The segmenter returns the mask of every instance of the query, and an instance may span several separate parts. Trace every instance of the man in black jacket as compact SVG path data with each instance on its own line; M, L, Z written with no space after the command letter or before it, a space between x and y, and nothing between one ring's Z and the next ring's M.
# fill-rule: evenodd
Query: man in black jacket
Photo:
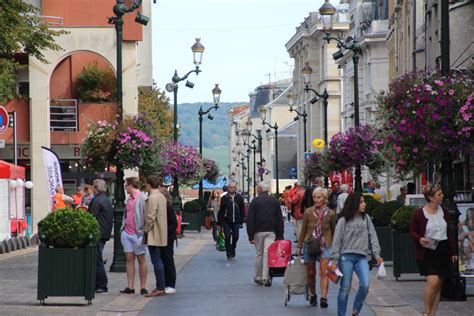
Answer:
M276 198L269 194L269 185L265 182L260 182L257 187L258 196L250 203L249 210L247 217L247 232L250 243L254 244L256 249L256 254L255 275L254 282L259 285L271 286L271 281L269 277L268 260L268 248L274 241L283 239L283 218L280 204Z
M113 223L113 207L106 193L107 189L105 181L100 179L94 180L92 189L94 193L94 197L90 203L88 211L96 218L99 223L100 229L100 238L97 245L96 262L96 280L95 285L96 293L108 293L108 281L103 259L103 250L106 242L110 239Z
M218 215L218 224L222 226L224 230L225 239L225 243L227 258L231 259L235 258L236 252L235 250L239 236L239 231L244 219L244 201L241 195L236 193L236 182L230 182L228 188L228 193L221 198L221 203Z

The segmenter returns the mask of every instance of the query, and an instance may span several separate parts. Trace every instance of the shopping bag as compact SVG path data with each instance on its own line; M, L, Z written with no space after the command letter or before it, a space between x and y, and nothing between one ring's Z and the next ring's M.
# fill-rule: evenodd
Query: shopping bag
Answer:
M291 256L291 240L277 240L271 244L268 248L268 268L279 268L287 266Z
M381 263L379 267L378 268L377 274L377 278L381 279L386 277L386 269L384 265L384 263Z
M216 249L219 251L225 251L225 236L222 230L220 228L217 232L217 234Z

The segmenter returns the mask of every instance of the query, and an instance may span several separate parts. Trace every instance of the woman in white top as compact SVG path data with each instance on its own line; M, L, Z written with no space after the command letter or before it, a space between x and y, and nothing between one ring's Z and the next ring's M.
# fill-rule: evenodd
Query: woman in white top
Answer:
M450 257L453 262L457 262L457 256L454 252L454 245L448 230L449 216L448 211L441 207L443 200L443 193L440 185L427 185L423 191L424 196L428 203L424 206L416 211L412 219L410 230L410 234L416 243L416 258L420 274L426 277L427 283L424 292L424 311L423 316L435 316L440 299L441 287L444 280L449 277L450 271Z

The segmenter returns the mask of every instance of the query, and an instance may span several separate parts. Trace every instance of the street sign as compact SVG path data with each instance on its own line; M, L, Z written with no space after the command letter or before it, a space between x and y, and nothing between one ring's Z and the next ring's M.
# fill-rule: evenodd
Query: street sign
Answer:
M9 126L9 116L7 110L2 106L0 106L0 134L2 134L6 131Z

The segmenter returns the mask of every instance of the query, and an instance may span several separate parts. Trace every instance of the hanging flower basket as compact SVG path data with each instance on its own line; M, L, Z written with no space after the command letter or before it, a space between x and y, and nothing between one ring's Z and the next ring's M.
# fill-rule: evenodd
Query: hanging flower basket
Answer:
M159 151L159 143L155 132L152 128L150 122L141 116L125 116L120 124L116 122L99 121L89 127L89 132L86 137L81 148L84 163L89 170L102 171L109 165L120 166L127 169L138 169L147 171L159 169L157 155Z
M204 162L195 148L181 144L177 142L172 142L161 145L161 155L163 162L162 174L163 176L167 175L173 177L178 177L180 184L189 184L189 185L197 183L205 175L206 171L204 167Z
M316 178L321 177L325 177L329 175L329 167L327 159L327 153L325 152L322 153L318 152L313 152L308 158L305 162L304 167L304 172L305 182L309 182Z
M327 154L327 163L330 171L342 171L351 169L359 165L364 165L369 168L373 176L380 174L383 170L385 162L380 150L383 143L379 132L374 128L368 125L361 125L353 128L349 128L345 133L338 133L333 136L329 144L329 148Z
M204 166L206 173L204 177L204 179L210 183L215 184L216 184L217 181L219 176L219 170L218 166L215 161L207 159L204 159Z
M473 143L472 133L474 126L473 114L474 110L473 101L473 78L472 73L462 72L453 72L447 77L442 76L437 70L426 78L423 72L411 73L391 82L389 86L390 92L379 99L380 106L387 136L386 156L393 161L397 169L402 175L412 171L419 172L425 170L428 162L439 162L445 159L452 159L457 153L469 151Z

